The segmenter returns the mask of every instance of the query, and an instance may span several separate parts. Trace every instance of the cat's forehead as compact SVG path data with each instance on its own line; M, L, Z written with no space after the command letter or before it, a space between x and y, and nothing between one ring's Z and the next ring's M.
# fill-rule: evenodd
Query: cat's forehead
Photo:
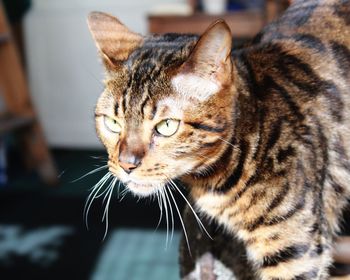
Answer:
M172 91L170 86L169 77L166 72L171 68L178 67L185 61L197 39L195 35L188 35L168 34L161 36L154 36L148 37L140 47L133 52L124 64L124 72L115 75L109 83L111 91L115 92L122 101L122 108L126 117L134 119L144 115L146 110L156 111L157 104L166 104L161 100L171 100Z
M164 79L167 70L181 65L186 59L197 40L197 35L166 34L164 35L150 36L146 37L142 44L132 52L126 61L124 61L122 69L118 68L107 77L106 83L111 89L115 87L126 90L131 90L136 93L143 91L150 86L156 86L156 82Z
M193 35L165 34L165 35L149 36L145 38L143 44L132 53L124 64L133 80L143 78L142 81L151 80L156 80L159 75L163 74L165 70L174 67L181 65L187 58L193 46L197 40L197 36Z
M179 59L186 57L198 39L198 35L182 34L171 34L157 35L150 35L145 37L141 45L133 51L133 53L129 56L128 60L133 60L141 58L146 58L145 53L156 59L161 57L164 54L168 54L172 53Z

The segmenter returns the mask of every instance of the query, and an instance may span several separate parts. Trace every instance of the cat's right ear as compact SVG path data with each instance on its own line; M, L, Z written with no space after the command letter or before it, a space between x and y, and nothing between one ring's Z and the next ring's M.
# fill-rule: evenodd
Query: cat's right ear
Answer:
M180 68L172 81L173 86L175 87L177 91L185 95L191 95L201 100L205 100L219 91L223 88L231 83L233 79L232 74L232 64L231 57L232 37L230 29L226 23L222 20L218 20L209 27L199 39L197 43L188 58Z
M88 17L88 25L91 33L102 58L104 64L108 70L114 70L121 66L124 61L128 59L129 55L143 43L143 37L140 35L131 31L116 18L108 14L100 12L91 12Z

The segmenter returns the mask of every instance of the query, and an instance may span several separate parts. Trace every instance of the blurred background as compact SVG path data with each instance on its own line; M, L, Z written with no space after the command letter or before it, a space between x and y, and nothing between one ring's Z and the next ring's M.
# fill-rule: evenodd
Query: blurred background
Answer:
M231 27L235 45L239 46L252 38L263 26L276 17L287 7L289 1L265 0L132 0L126 1L116 0L1 0L0 5L0 279L88 279L99 280L178 279L177 249L180 236L180 221L175 219L175 232L173 240L166 246L166 227L164 215L162 221L156 231L160 212L156 202L145 200L139 201L128 194L121 199L116 192L109 206L109 222L106 238L106 219L102 220L107 201L101 197L95 200L90 209L87 227L83 218L84 205L92 187L102 178L107 169L97 169L106 164L106 154L96 136L94 126L94 106L102 89L103 69L98 59L96 49L87 28L86 19L88 13L95 10L108 12L116 16L132 30L143 34L176 32L201 34L216 18L224 18ZM184 205L182 198L176 197L181 209Z

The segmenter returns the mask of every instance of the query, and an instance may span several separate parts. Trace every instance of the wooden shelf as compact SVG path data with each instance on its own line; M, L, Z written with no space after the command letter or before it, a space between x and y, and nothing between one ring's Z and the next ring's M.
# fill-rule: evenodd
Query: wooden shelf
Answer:
M263 9L256 10L248 10L234 11L219 15L210 15L200 12L196 12L192 15L186 16L162 15L149 15L148 19L149 27L149 32L161 34L168 33L187 33L202 34L211 23L218 19L224 19L230 27L234 39L245 39L252 38L269 22L276 18L288 7L290 0L265 0ZM197 0L191 0L192 7L197 7Z
M195 13L189 16L159 15L152 15L148 16L149 28L150 33L156 33L160 34L165 33L189 33L202 34L211 23L218 19L224 19L230 27L232 32L233 37L238 37L251 38L261 30L265 23L264 13L259 10L252 10L248 11L240 11L227 13L220 15L210 15L203 13Z

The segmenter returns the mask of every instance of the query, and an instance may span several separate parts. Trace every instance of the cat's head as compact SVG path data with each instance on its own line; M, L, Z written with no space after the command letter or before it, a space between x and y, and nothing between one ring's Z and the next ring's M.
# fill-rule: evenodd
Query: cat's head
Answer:
M96 126L98 135L108 152L109 158L109 170L137 195L145 196L155 192L170 180L188 176L194 176L205 173L223 152L228 136L232 134L233 124L233 104L235 97L235 90L233 86L233 70L231 58L231 33L225 22L219 21L210 26L202 36L170 34L144 37L129 30L113 16L104 13L92 12L87 20L106 69L105 89L98 101L96 108Z

